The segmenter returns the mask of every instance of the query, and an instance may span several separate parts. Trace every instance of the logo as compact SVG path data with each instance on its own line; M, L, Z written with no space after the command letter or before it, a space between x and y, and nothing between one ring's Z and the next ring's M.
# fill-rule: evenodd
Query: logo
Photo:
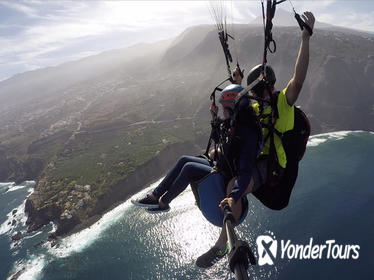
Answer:
M279 252L279 258L291 260L292 259L304 260L327 259L353 259L355 260L359 258L360 245L345 245L339 244L334 240L327 240L322 244L315 244L313 238L309 238L309 242L305 244L295 244L290 241L292 240L283 240L277 241L273 233L270 231L268 235L262 235L257 237L256 241L258 256L259 258L258 263L261 267L266 264L270 265L274 265L277 257L278 245L280 245Z
M264 235L262 235L257 237L256 242L258 251L259 259L258 264L261 266L266 264L271 265L273 265L275 261L277 253L277 241L274 236Z

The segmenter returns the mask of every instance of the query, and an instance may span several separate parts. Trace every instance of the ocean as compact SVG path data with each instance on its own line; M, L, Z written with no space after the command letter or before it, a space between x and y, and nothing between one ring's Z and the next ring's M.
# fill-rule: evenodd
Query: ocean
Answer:
M249 213L244 223L237 228L238 237L247 241L257 257L261 251L255 242L260 236L270 236L276 243L273 263L251 266L248 271L251 279L373 279L374 251L374 168L372 163L374 156L374 133L358 131L344 131L311 136L307 151L300 165L299 175L288 207L281 211L274 211L266 208L249 194ZM89 228L62 239L53 247L46 240L49 232L54 229L53 223L32 234L26 234L24 208L25 199L33 190L35 183L29 180L18 186L13 183L0 183L0 279L11 279L18 271L18 279L234 279L234 275L229 271L226 257L209 270L198 269L194 264L195 259L213 245L220 230L206 221L196 206L192 193L189 188L171 203L169 212L152 215L126 201L107 213ZM306 251L296 255L296 247L305 248L309 244L321 252L321 257L314 257ZM25 237L12 243L11 237L19 231ZM157 181L134 196L138 197L156 186ZM322 244L326 249L321 251ZM288 244L288 249L283 248Z

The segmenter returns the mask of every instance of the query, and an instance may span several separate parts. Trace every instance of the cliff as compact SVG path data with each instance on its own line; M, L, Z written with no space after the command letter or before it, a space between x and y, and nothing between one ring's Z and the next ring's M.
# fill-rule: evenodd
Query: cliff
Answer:
M109 188L109 190L98 197L93 199L95 201L92 208L84 207L73 209L74 211L56 203L45 205L45 198L43 194L43 184L39 183L32 195L27 199L25 209L28 215L27 223L29 232L37 230L52 221L57 224L57 229L54 236L58 236L67 234L82 223L87 227L91 221L95 221L95 217L101 215L119 203L127 199L153 181L161 177L175 162L182 154L201 154L201 148L191 142L186 142L169 145L156 156L138 168L123 179L119 181L114 185ZM68 210L70 214L65 214Z

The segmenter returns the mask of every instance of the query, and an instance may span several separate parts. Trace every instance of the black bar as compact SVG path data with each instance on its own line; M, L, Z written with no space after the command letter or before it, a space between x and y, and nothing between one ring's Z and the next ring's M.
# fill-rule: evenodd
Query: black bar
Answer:
M254 256L246 242L241 240L238 240L234 229L233 223L235 223L234 217L227 203L224 207L224 225L226 229L229 246L230 251L229 254L229 260L230 270L234 273L237 280L247 280L249 279L247 270L250 262L252 264L256 263Z
M235 248L235 244L237 240L237 238L230 220L226 220L226 230L228 238L229 244L229 249L232 253ZM239 262L238 262L234 264L234 269L235 278L238 280L247 280L249 279L247 271L247 269L243 263Z

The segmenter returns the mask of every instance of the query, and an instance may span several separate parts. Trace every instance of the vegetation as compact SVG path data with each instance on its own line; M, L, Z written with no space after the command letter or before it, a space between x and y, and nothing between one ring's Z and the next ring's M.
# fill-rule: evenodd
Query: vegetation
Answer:
M55 204L62 207L69 201L75 206L81 197L72 196L73 191L76 186L90 185L90 200L83 211L77 214L85 216L94 206L98 198L122 179L155 156L168 145L175 143L187 141L193 141L196 134L207 134L209 129L208 120L201 126L194 126L191 119L182 119L166 122L151 122L129 126L125 128L110 130L106 129L82 132L76 135L74 140L65 145L56 155L45 169L43 178L38 187L43 190L44 202L39 210ZM54 144L49 148L54 149Z

